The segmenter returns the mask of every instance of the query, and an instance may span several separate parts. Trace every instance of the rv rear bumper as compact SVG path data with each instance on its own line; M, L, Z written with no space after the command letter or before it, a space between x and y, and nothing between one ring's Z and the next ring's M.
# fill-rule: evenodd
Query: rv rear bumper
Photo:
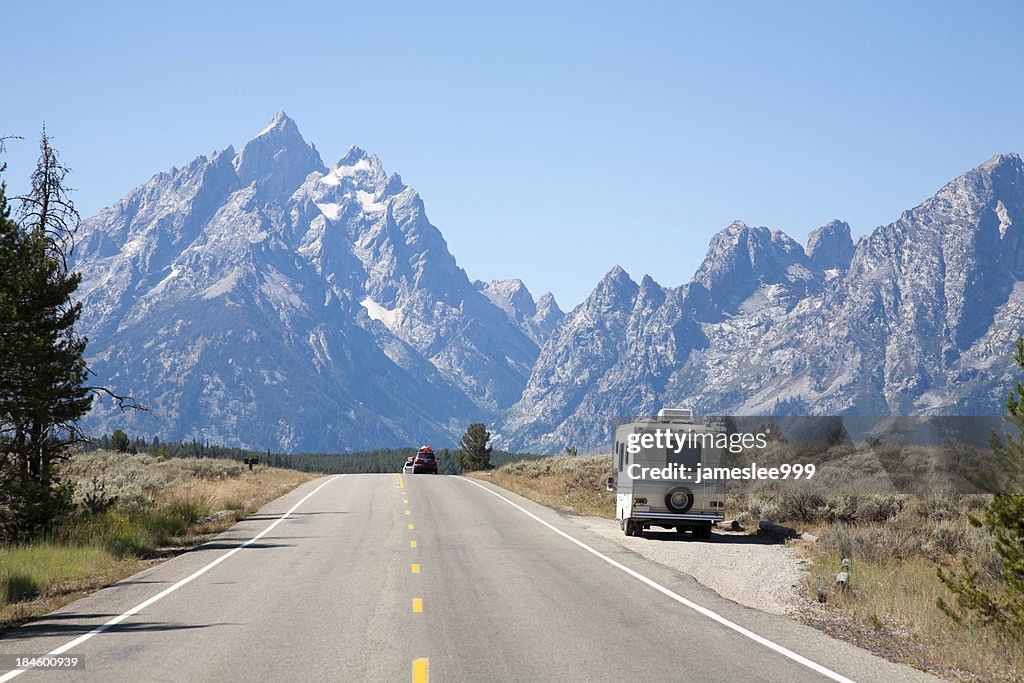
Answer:
M712 522L724 520L724 513L685 513L681 514L677 513L647 512L633 512L630 516L631 519L639 521L710 521Z

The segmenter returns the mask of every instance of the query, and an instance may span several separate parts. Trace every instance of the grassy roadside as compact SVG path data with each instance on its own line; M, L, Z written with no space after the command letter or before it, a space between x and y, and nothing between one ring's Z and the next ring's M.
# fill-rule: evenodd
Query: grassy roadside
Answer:
M316 475L272 468L259 468L254 472L236 461L204 459L163 459L145 454L132 455L99 451L75 455L68 464L67 472L76 484L77 513L65 521L45 539L29 544L0 548L0 630L50 611L196 545Z
M936 569L956 567L962 556L969 556L981 567L980 581L992 583L1000 567L989 534L969 523L969 514L978 514L984 502L981 496L892 497L894 511L883 519L868 519L853 523L838 522L820 523L812 527L819 535L818 543L804 546L810 564L805 585L810 596L822 586L830 589L828 604L808 601L801 613L804 621L839 638L852 641L880 655L953 680L976 681L1020 681L1024 672L1024 643L1009 641L990 628L954 623L935 605L938 597L951 601L950 595L937 576ZM843 557L851 559L850 587L848 591L832 590L839 565Z
M938 567L952 567L966 554L983 568L983 578L996 576L999 561L993 550L991 536L969 523L969 514L978 515L987 500L980 496L920 496L898 495L847 496L783 496L775 492L727 495L726 514L753 529L763 519L815 534L819 542L799 544L806 568L803 603L798 606L800 620L840 639L847 640L885 657L955 681L1020 681L1024 675L1024 643L1007 642L989 629L956 625L935 605L938 596L951 599L935 574ZM614 495L606 491L604 483L611 469L611 456L555 457L511 463L491 471L467 473L552 508L569 513L614 519ZM835 577L843 557L853 560L849 592L834 590ZM814 599L820 587L829 590L826 604Z
M469 476L488 481L541 504L561 511L579 515L603 517L609 519L615 519L615 496L605 489L605 482L611 470L611 456L554 456L510 463L493 470L466 472Z

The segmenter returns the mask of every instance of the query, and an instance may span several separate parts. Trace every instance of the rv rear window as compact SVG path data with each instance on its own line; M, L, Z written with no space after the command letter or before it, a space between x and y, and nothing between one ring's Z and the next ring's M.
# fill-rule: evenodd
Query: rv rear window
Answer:
M699 443L691 445L686 445L682 449L677 451L675 447L666 449L666 466L677 465L684 466L692 470L698 467L701 461L701 447Z

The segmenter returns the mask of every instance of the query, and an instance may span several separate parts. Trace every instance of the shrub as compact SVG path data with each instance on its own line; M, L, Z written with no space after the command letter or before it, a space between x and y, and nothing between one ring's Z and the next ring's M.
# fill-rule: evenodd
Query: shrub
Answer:
M105 512L113 507L118 502L118 496L112 496L107 494L105 481L95 476L90 479L91 486L87 489L83 490L81 504L87 513L92 514L97 514Z

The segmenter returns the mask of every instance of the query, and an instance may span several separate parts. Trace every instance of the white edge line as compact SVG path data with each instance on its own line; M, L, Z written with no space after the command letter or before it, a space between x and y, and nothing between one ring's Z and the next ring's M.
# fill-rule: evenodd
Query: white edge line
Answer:
M470 478L459 477L493 495L519 510L541 524L590 553L678 602L756 642L829 678L840 683L854 683L854 681L755 633L731 621L711 610L689 600L669 589L607 556L549 523L511 500Z
M220 556L190 575L141 603L101 625L50 652L46 656L53 657L64 653L118 624L165 597L208 571L244 548L258 540L271 531L294 512L307 500L328 484L345 474L333 476L306 495L278 519L261 532L239 546ZM10 680L34 667L12 670L0 677L0 683Z

